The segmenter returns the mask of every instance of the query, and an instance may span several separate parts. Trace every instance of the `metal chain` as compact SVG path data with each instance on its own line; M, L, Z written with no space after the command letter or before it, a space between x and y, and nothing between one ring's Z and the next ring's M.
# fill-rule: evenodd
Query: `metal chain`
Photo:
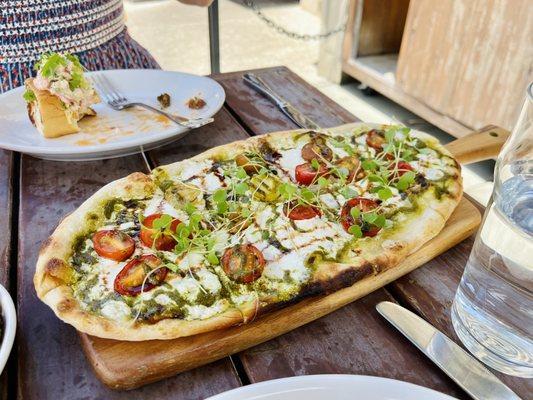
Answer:
M275 30L279 33L289 37L293 39L305 41L315 40L319 40L327 38L333 35L344 31L346 26L346 22L337 28L327 32L318 34L303 34L291 31L288 30L263 14L263 13L255 3L254 0L242 0L243 4L248 7L263 21L271 28Z

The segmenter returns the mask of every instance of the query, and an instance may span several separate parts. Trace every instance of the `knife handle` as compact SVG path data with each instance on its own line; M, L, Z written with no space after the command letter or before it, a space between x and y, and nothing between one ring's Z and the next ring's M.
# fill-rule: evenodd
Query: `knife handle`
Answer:
M280 107L286 106L286 101L274 93L274 91L270 88L266 82L254 74L252 73L244 73L243 76L244 81L250 86L269 98Z

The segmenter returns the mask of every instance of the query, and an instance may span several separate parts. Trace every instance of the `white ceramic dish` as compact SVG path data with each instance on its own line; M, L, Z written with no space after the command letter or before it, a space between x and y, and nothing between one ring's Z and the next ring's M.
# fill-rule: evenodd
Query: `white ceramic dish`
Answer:
M356 375L308 375L267 381L238 388L211 397L206 400L329 400L353 400L357 399L372 400L454 400L454 398L427 388L405 382L379 377Z
M16 328L16 314L14 305L10 295L6 289L0 284L0 307L1 309L0 316L3 322L2 333L0 336L0 373L2 372L7 361L12 348L15 336Z
M81 132L52 139L43 138L29 121L25 102L22 97L25 88L20 87L0 95L0 148L26 153L40 158L65 161L102 159L122 156L157 147L173 140L176 135L188 130L155 113L136 108L132 108L124 111L115 111L104 103L97 104L93 107L97 113L97 117L86 117L80 121ZM225 98L224 90L218 83L210 78L177 72L157 70L111 70L102 71L115 87L130 100L136 100L158 107L157 96L167 92L171 97L171 105L165 111L188 118L205 118L213 116L223 105ZM185 104L189 99L198 95L208 104L200 110L192 110Z

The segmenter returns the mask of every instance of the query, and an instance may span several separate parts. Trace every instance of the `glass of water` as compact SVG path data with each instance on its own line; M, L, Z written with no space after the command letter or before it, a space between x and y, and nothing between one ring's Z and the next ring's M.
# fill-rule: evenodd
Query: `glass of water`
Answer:
M456 332L463 343L476 357L488 365L506 374L524 377L533 377L533 92L533 83L528 86L526 100L512 135L507 141L497 160L494 177L494 189L462 277L452 308L452 321Z

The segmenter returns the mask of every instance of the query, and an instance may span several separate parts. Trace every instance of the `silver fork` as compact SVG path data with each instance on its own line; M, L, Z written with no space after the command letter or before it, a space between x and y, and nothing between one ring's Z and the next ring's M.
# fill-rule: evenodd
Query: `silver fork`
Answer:
M115 110L119 111L130 107L137 106L144 108L159 114L163 115L177 124L185 127L191 129L197 128L207 124L213 122L214 118L206 118L188 119L183 117L170 114L144 103L130 101L114 87L104 74L94 73L88 76L106 103Z

